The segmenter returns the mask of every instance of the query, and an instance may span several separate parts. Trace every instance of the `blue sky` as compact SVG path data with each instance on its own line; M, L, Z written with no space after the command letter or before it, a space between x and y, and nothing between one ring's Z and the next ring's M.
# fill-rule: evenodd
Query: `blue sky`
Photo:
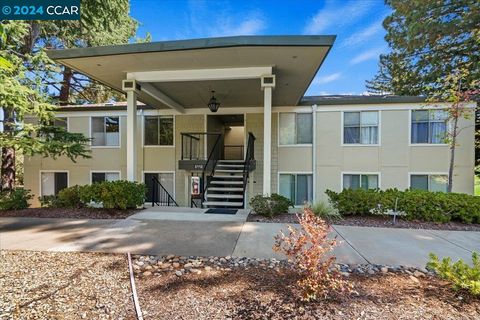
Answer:
M152 41L184 39L238 35L264 35L319 34L337 35L336 41L326 60L308 90L306 95L345 94L361 94L366 91L365 80L371 79L376 72L379 54L388 52L388 47L384 39L385 31L382 26L382 21L390 11L383 0L305 1L276 1L272 0L262 1L225 1L131 0L131 15L141 23L138 34L143 37L147 31L152 35Z

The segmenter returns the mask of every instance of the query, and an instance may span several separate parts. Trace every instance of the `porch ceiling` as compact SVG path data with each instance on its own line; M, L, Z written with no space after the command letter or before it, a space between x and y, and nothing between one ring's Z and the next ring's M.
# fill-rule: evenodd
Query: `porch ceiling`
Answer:
M152 71L236 68L259 67L273 67L273 72L276 76L276 87L273 93L273 106L297 105L325 58L334 41L335 36L241 36L232 37L173 41L112 46L48 51L49 56L60 63L99 81L121 92L122 81L130 73ZM188 81L166 82L149 82L156 88L186 108L205 108L210 96L210 91L215 90L222 107L243 107L263 105L263 96L260 86L260 79ZM160 108L169 107L141 91L138 98L141 102Z

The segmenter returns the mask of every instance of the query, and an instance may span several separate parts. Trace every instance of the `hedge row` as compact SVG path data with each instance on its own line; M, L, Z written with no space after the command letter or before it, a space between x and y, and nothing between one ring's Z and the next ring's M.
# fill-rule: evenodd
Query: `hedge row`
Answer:
M443 223L451 221L457 221L465 223L480 223L480 197L456 193L431 192L422 190L408 190L402 191L395 189L380 190L346 189L339 193L329 190L326 191L332 205L335 208L343 215L360 215L385 214L390 210L395 210L395 204L398 212L403 212L406 220L415 220L439 222Z
M13 190L6 190L0 192L0 210L16 210L25 209L29 207L28 201L34 196L31 195L29 190L22 188L17 188Z
M122 180L117 181L106 181L89 185L77 186L66 188L60 191L57 196L44 197L40 199L42 206L49 207L74 208L80 208L88 206L93 203L102 204L103 208L112 209L132 209L142 205L145 201L146 187L144 184Z

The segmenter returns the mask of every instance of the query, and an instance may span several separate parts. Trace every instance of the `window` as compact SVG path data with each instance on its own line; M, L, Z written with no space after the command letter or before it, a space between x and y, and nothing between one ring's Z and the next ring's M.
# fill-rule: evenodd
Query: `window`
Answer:
M311 113L279 113L279 139L280 145L310 144L312 143L313 133L313 118Z
M68 187L68 172L41 172L41 196L57 195L59 191L63 189Z
M94 183L106 181L113 181L120 180L120 173L118 172L92 172L91 174L91 178L92 184Z
M343 174L343 189L363 189L365 190L370 189L375 189L379 188L378 174Z
M436 191L447 192L448 175L428 174L411 174L410 177L410 188L417 190L426 190L434 192Z
M421 143L428 144L443 144L446 134L448 113L443 110L413 110L411 116L411 144L417 144Z
M66 117L63 117L59 118L55 118L53 122L53 125L58 127L62 127L63 129L68 130L68 119Z
M157 116L146 116L144 119L144 145L152 145L156 146L160 145L173 146L173 117Z
M279 193L284 196L290 199L296 205L302 205L306 202L311 202L313 197L313 179L311 174L280 174L279 179Z
M370 111L366 112L344 112L343 117L344 115L344 139L344 144L378 144L378 134L379 116L378 111Z
M93 139L92 144L94 146L119 146L120 139L119 130L119 117L92 117L91 123L92 125L91 131L91 135Z

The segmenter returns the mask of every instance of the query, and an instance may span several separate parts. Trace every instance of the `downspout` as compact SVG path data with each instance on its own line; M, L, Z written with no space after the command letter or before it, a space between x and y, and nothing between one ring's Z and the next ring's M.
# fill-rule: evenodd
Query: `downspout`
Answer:
M317 106L315 103L312 107L312 135L313 133L312 142L312 181L313 179L312 191L313 193L312 202L315 203L317 198L316 194L317 186L316 188L317 183L316 156L316 141L317 137L316 132Z

